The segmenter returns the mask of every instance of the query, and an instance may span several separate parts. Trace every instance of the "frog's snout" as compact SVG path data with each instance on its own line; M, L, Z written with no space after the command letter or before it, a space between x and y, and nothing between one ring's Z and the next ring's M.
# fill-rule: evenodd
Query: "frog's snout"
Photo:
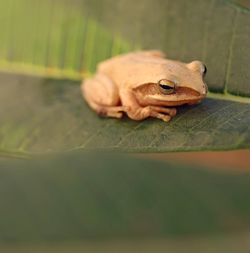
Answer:
M208 87L206 83L203 84L203 89L201 93L201 95L206 96L206 95L208 91Z

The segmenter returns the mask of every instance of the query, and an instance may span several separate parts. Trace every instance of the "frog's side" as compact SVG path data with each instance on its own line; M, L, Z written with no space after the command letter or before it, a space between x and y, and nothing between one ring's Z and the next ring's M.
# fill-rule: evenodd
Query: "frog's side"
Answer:
M188 64L170 60L164 58L164 54L160 51L152 50L154 51L141 51L118 56L105 61L98 65L97 72L93 78L85 80L81 87L84 96L90 107L100 115L111 117L121 118L124 112L132 119L137 120L141 120L149 117L153 117L168 121L176 114L175 106L186 104L195 104L200 102L206 95L207 91L207 87L203 79L206 72L206 66L198 61L194 61Z

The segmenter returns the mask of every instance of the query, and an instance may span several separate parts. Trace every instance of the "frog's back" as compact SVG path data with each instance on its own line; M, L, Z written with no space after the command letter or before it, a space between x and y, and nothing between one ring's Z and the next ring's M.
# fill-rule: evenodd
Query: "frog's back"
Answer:
M98 72L102 73L109 77L116 85L123 86L135 86L140 83L153 82L158 78L156 77L164 78L166 71L166 67L169 60L165 59L163 53L159 51L142 51L116 56L103 62L98 65Z

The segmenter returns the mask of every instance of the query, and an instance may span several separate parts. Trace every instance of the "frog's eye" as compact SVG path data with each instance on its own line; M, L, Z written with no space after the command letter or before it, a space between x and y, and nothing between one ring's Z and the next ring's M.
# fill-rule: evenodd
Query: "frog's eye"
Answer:
M204 78L207 72L207 68L205 64L203 64L204 68L203 69L203 76Z
M175 92L175 82L165 79L161 79L158 83L162 92L165 94L171 94Z

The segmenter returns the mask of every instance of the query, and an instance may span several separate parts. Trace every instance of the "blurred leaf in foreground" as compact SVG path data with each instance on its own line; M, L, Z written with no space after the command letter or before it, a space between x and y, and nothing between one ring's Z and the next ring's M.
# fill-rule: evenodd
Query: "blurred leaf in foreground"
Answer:
M185 236L210 235L219 233L247 231L250 227L250 204L249 200L250 184L250 173L239 174L210 171L205 169L200 170L186 166L144 159L139 159L114 153L110 154L75 152L56 156L38 157L31 160L0 159L0 197L1 201L0 212L0 244L79 241L84 239L145 238Z

